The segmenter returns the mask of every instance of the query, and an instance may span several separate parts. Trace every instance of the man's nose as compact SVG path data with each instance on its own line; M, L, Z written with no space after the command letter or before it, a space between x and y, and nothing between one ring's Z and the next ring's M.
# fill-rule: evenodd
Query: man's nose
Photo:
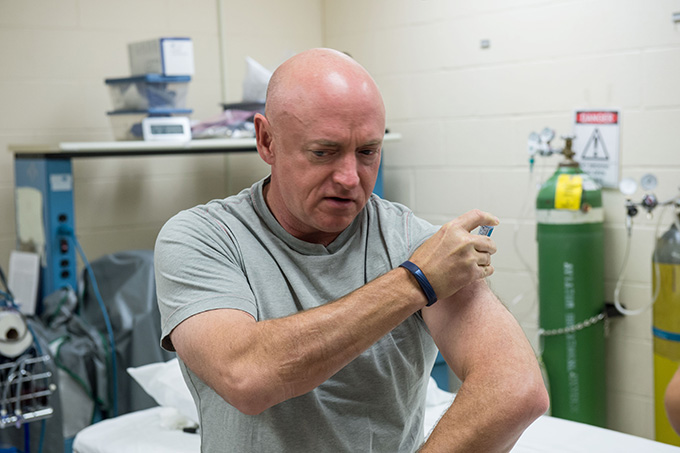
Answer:
M358 162L354 153L348 153L339 160L338 165L334 173L334 182L342 185L347 188L356 187L359 183L359 176L357 166Z

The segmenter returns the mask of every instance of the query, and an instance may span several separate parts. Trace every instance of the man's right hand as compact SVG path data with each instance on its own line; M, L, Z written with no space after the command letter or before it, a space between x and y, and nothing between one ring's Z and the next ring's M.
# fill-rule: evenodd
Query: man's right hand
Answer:
M494 241L487 236L475 235L470 232L481 225L498 226L499 220L491 214L478 210L472 210L445 224L430 238L419 247L413 254L409 260L420 267L432 286L438 298L443 299L452 295L464 287L477 280L490 276L494 271L491 261L491 255L497 251Z

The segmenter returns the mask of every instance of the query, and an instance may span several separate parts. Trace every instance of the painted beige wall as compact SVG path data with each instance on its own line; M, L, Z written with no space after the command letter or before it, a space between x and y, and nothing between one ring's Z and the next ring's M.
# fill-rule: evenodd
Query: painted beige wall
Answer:
M241 100L243 79L246 71L244 58L249 55L271 71L289 57L305 49L323 46L322 0L288 0L284 1L264 0L235 1L230 0L222 0L225 6L222 14L225 37L226 64L225 91L229 102ZM251 185L251 183L269 174L269 168L256 154L228 155L228 189L231 194Z
M196 75L189 88L188 104L199 118L217 114L220 91L216 7L213 0L186 2L133 1L109 2L90 0L38 0L30 2L0 1L0 100L0 213L0 262L6 270L10 250L14 248L13 158L6 150L7 144L111 140L113 136L106 112L112 108L104 78L128 76L127 43L162 36L191 36L195 46ZM150 248L161 225L173 213L202 199L220 196L225 190L225 169L223 156L185 157L163 158L79 159L73 160L76 224L82 245L91 259L121 249Z
M532 205L535 184L549 177L558 159L541 160L529 175L525 147L528 133L550 125L560 134L571 132L571 115L574 108L617 108L621 110L621 175L636 178L653 171L661 181L656 194L663 200L674 195L680 182L680 159L675 136L680 119L680 28L671 22L671 14L680 10L680 1L549 0L479 1L423 0L256 0L247 2L204 0L125 0L111 3L99 0L0 0L0 264L6 269L10 251L14 248L13 161L6 144L108 140L112 138L105 112L111 108L103 78L127 75L126 43L161 36L191 36L195 45L196 75L190 86L188 105L195 109L194 118L205 119L219 113L219 101L240 101L246 54L272 69L291 54L320 44L349 52L375 75L386 100L389 129L402 134L404 140L385 149L386 197L408 204L430 221L441 223L476 206L493 212L503 220L493 236L499 246L492 286L511 307L534 343L537 329L537 312L532 291L536 249ZM179 210L236 191L268 172L255 154L243 156L215 156L74 160L76 225L84 248L91 259L117 250L152 247L157 231L166 219ZM653 438L650 313L639 316L612 322L608 342L608 390L609 428ZM650 298L650 261L656 221L637 216L621 300L630 307L642 306ZM606 216L606 292L611 300L625 245L623 199L616 191L604 193ZM488 49L479 48L482 38L491 41Z
M660 183L656 193L662 200L677 195L680 184L680 154L676 138L680 117L680 26L672 22L672 13L680 11L680 1L549 0L477 1L413 0L325 0L324 45L348 51L374 74L386 100L389 128L402 134L404 140L385 149L385 197L405 203L430 221L441 223L476 206L494 213L503 221L493 234L500 250L494 258L497 271L491 279L492 286L515 314L536 347L538 319L534 293L536 261L535 224L532 206L536 184L549 178L559 160L557 156L540 161L530 175L526 150L527 135L548 125L560 134L571 134L574 108L615 108L621 110L621 176L638 179L646 172L656 173ZM640 316L611 321L607 343L607 387L608 427L629 433L654 438L651 318L649 310ZM621 301L630 308L644 306L650 299L651 256L659 209L654 219L636 216L629 261L621 294ZM606 232L606 298L611 301L625 250L624 199L616 190L605 190ZM667 212L662 230L667 228L671 214ZM481 40L489 40L490 48L481 48Z
M321 3L317 0L297 0L288 2L215 0L125 0L113 2L98 0L37 0L29 2L0 0L0 265L7 271L10 252L15 246L13 157L7 150L7 144L52 143L64 141L104 141L114 139L106 112L112 108L104 78L129 76L126 43L165 36L189 36L194 44L196 73L189 85L187 106L194 109L193 119L208 119L220 113L222 101L235 102L242 99L242 81L246 71L245 56L250 56L271 70L289 56L304 49L322 45ZM90 260L117 250L152 248L157 233L165 221L179 210L235 192L267 174L268 167L254 153L235 157L219 155L86 159L74 159L73 164L77 233ZM221 35L225 46L220 46Z

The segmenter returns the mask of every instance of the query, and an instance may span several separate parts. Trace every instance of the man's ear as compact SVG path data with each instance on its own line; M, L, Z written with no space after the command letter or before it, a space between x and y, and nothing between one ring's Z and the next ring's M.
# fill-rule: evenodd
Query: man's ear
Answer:
M273 135L272 137L271 126L264 115L257 113L254 117L254 124L256 137L257 149L260 156L267 164L272 165L274 161L274 153L272 149Z

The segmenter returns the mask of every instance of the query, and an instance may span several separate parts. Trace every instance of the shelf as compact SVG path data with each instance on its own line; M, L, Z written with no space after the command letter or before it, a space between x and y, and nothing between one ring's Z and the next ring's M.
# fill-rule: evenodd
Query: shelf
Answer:
M99 142L63 142L56 144L18 145L9 145L8 148L16 157L25 158L71 158L151 155L162 155L202 153L239 152L255 152L257 148L255 138L249 138L227 139L212 139L192 140L187 142L169 141L121 141ZM401 135L396 133L387 133L384 137L384 143L394 142L401 139Z

